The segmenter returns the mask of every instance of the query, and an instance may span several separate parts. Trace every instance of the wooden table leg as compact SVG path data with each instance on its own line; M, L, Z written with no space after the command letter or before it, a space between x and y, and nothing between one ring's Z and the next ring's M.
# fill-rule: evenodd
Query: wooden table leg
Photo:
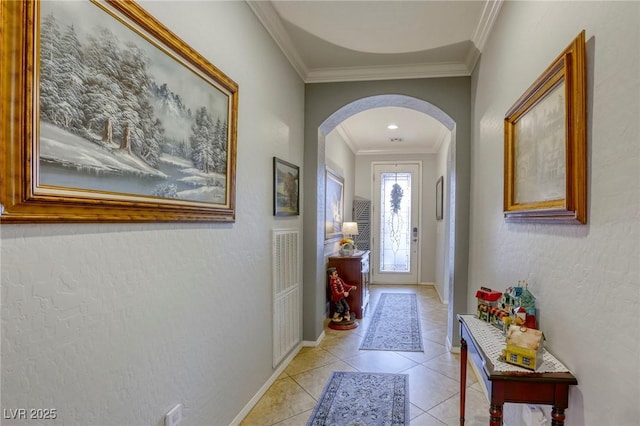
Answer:
M555 406L553 406L552 413L551 412L552 422L552 426L563 426L564 424L565 416L564 412L564 408L559 408Z
M460 372L460 426L463 426L465 421L465 411L466 389L467 362L468 350L466 341L462 339L461 340Z
M503 414L503 404L491 404L490 409L490 423L489 421L490 426L502 426Z

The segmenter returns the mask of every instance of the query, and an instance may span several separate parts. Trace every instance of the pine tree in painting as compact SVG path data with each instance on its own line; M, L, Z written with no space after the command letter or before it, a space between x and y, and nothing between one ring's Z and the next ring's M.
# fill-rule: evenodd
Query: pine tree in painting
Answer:
M213 158L214 168L215 172L220 173L226 173L226 123L224 123L218 118L215 125L214 129L213 138Z
M60 101L56 105L57 113L55 122L62 127L77 132L82 129L83 116L82 109L82 101L84 86L84 80L86 74L82 56L82 47L72 24L66 28L60 40L60 53L57 83Z
M192 132L190 137L190 141L192 150L191 154L191 158L195 166L206 173L214 172L213 145L212 143L214 131L213 121L207 110L204 106L197 110L194 124L191 126Z
M163 152L191 160L195 168L207 174L227 172L227 122L213 115L204 105L191 110L180 95L172 91L167 83L157 83L151 74L149 57L142 46L131 42L124 43L109 29L98 26L81 42L73 24L62 27L53 14L42 16L40 28L40 119L106 148L108 152L118 152L138 157L152 167L159 168ZM177 188L174 184L156 188L157 195L165 197L178 197ZM60 138L59 143L65 143L65 139Z
M103 143L107 145L116 145L122 137L124 130L122 124L119 101L123 96L118 80L118 59L121 51L114 33L104 28L98 28L95 34L91 35L84 50L84 60L87 71L86 75L84 95L82 105L84 116L85 131L89 140L94 135L99 135Z
M60 75L58 58L60 57L59 47L57 42L60 38L60 32L59 27L55 18L51 13L43 17L41 26L40 49L40 109L41 119L48 121L53 123L55 111L54 106L58 97L56 79Z

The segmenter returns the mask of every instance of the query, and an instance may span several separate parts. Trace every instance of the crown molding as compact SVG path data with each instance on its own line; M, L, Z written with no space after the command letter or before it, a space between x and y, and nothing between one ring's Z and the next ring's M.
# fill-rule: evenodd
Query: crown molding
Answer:
M306 83L317 83L351 81L405 79L435 77L452 77L469 76L472 70L464 63L445 63L441 64L417 64L384 66L353 67L318 69L313 69L308 72L306 78L303 78Z
M339 125L337 125L335 129L337 132L347 145L354 154L357 154L358 152L357 148L351 137L348 133L344 127L341 122Z
M304 80L308 72L307 68L303 61L300 57L283 25L279 16L273 7L270 1L250 0L245 1L283 53L298 75Z
M434 153L438 153L441 149L444 143L447 138L451 133L449 129L444 126L442 126L439 131L435 137L436 141L437 141L434 147L433 152Z
M472 46L469 50L466 57L465 61L465 65L469 72L468 76L472 73L481 55L481 51L476 48Z
M480 56L489 35L492 29L499 12L502 6L504 0L489 0L484 3L483 11L478 21L473 37L471 41L475 47L470 49L467 55L465 62L466 66L472 72Z
M387 148L365 149L359 149L345 127L340 123L335 128L335 130L356 156L367 155L400 154L434 154L438 153L450 130L443 125L434 137L438 141L432 149L409 147L404 147L401 142L392 144Z
M503 4L504 0L487 0L484 5L482 13L473 36L471 40L474 44L479 52L483 52L484 46L491 31Z
M442 63L436 64L429 63L382 66L321 68L309 69L300 56L282 22L280 17L270 1L256 0L245 0L245 1L283 53L302 80L306 83L319 83L378 80L449 77L470 76L479 58L501 8L504 0L486 0L471 41L473 45L469 50L463 62Z
M431 150L423 149L418 149L404 148L395 144L392 148L386 149L377 149L361 150L355 155L360 156L368 156L391 155L389 156L406 154L407 155L431 155L436 153Z

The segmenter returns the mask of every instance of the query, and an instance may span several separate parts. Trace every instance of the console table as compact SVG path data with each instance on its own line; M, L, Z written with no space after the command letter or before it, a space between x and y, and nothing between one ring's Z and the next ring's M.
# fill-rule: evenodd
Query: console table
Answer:
M564 424L565 416L564 412L568 405L569 386L578 384L577 380L561 362L545 350L542 364L535 372L503 362L498 359L506 344L504 335L495 327L470 315L457 315L460 326L461 344L460 415L460 426L464 425L466 388L467 359L469 355L481 374L489 394L490 402L490 426L502 426L503 406L504 402L552 405L552 426L560 426Z

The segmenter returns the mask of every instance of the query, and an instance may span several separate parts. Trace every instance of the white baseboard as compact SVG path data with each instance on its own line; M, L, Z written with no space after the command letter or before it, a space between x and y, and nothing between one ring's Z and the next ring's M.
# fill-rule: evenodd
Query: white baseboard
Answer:
M231 426L238 426L243 419L244 419L270 387L283 372L303 347L317 347L325 337L325 332L324 329L316 341L302 341L280 364L270 377L249 402L245 406L229 425Z
M263 385L249 402L245 406L232 421L229 426L239 426L240 422L247 416L253 407L257 404L260 399L283 372L303 347L304 346L304 342L296 346L291 352L280 364L267 381ZM321 336L322 338L324 335L324 330Z
M446 343L446 347L449 352L459 354L461 350L459 346L453 346L453 345L450 339L450 336L447 336Z
M490 401L489 396L488 390L484 381L482 378L483 377L482 372L481 372L473 361L469 361L468 363L471 367L475 374L482 391L487 401Z
M434 285L435 289L436 292L441 303L445 305L448 305L448 300L444 300L444 299L440 293L438 287Z
M428 282L426 283L420 283L417 285L424 286L430 286L434 288L434 290L435 290L440 302L445 305L448 305L448 301L443 299L442 295L440 293L436 284L432 282Z
M316 341L302 341L302 346L305 347L315 347L319 346L319 345L325 336L325 332L324 329Z

